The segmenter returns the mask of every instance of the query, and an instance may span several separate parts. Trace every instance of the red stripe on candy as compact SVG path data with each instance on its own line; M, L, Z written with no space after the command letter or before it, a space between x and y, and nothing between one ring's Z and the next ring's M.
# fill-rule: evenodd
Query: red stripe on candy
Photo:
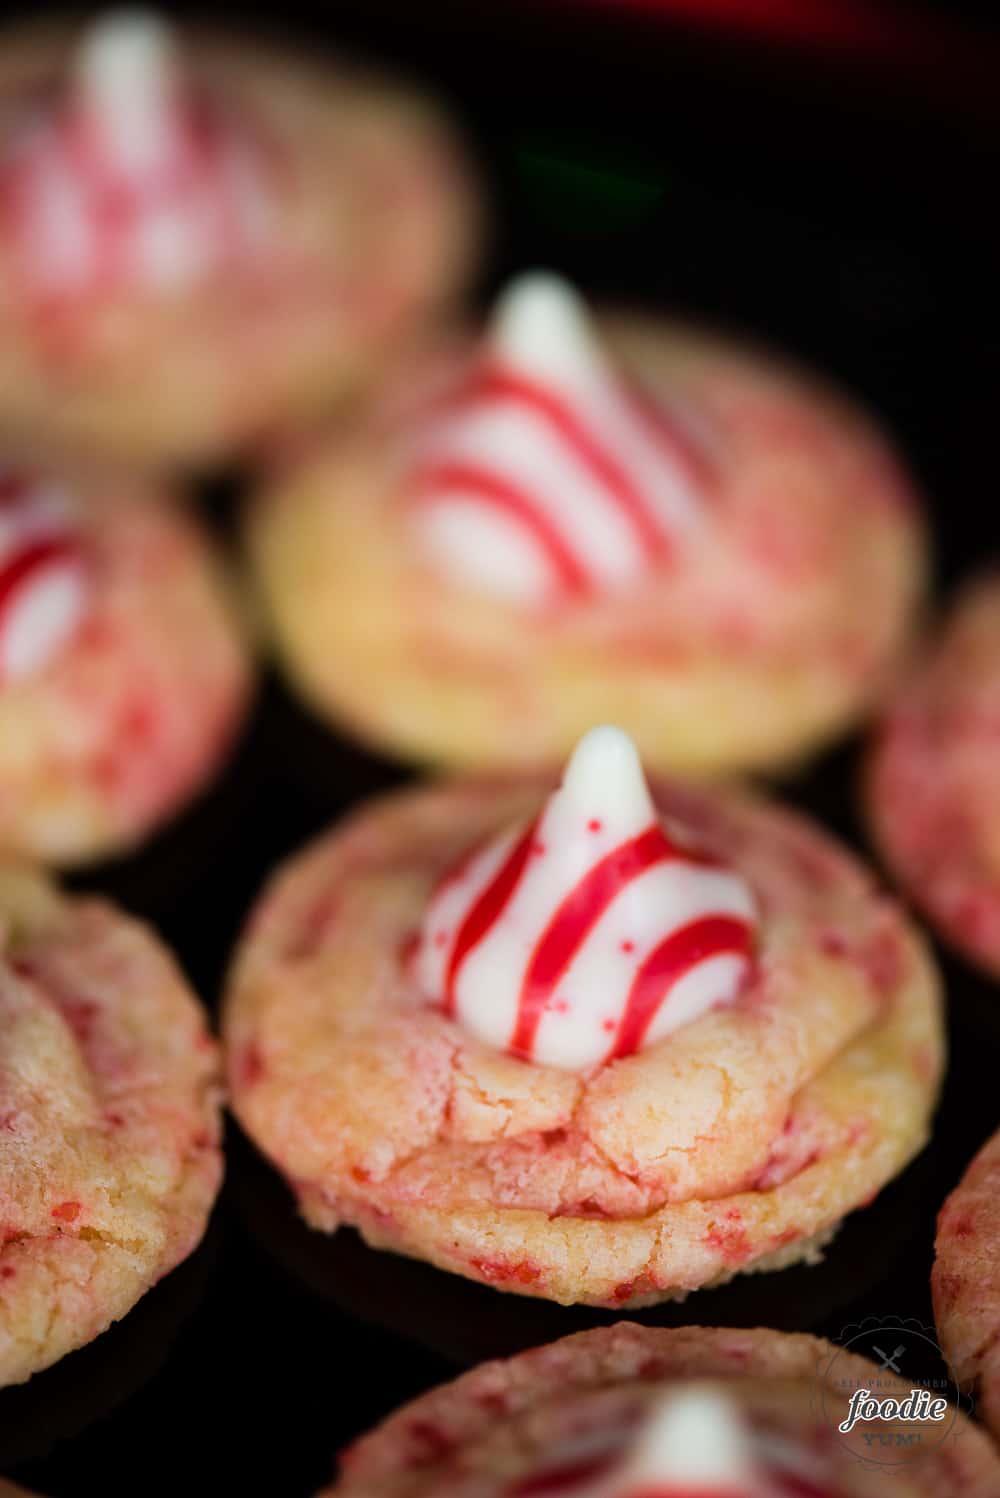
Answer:
M652 824L646 831L616 848L591 869L578 883L556 911L536 947L523 981L515 1027L509 1048L516 1054L530 1057L539 1024L552 991L591 930L623 887L655 864L668 860L674 852L658 824Z
M607 1472L613 1465L613 1457L605 1455L597 1458L590 1458L549 1468L519 1481L509 1491L509 1498L547 1498L551 1495L566 1492L582 1486Z
M749 956L751 949L751 932L745 920L727 915L710 915L695 920L671 933L645 959L633 982L611 1054L614 1059L635 1053L641 1045L646 1032L669 991L689 971L708 958L723 954Z
M65 539L50 539L38 541L16 554L0 567L0 633L2 633L17 594L24 585L52 565L73 560L77 554L77 548L74 543Z
M654 559L664 559L671 551L671 538L660 526L641 493L626 470L615 458L588 430L569 404L528 377L512 371L496 367L483 370L472 380L461 398L474 401L500 400L515 403L543 418L605 488L628 519L644 550Z
M470 909L457 933L449 958L445 979L444 999L446 1012L452 1015L455 1011L455 986L459 970L466 957L498 919L514 894L533 847L537 824L533 822L510 853L501 867Z
M592 583L587 571L529 494L509 481L477 465L461 463L444 463L420 470L415 497L427 503L448 494L461 493L516 520L541 549L564 591L577 595L589 593Z

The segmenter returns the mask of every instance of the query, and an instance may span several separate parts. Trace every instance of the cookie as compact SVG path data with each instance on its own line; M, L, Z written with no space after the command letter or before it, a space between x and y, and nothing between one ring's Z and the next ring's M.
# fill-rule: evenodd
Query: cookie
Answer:
M632 744L618 729L596 729L581 742L557 792L543 779L468 780L400 792L367 806L289 861L265 888L234 960L223 1026L232 1104L244 1128L291 1184L307 1222L328 1232L350 1223L370 1242L514 1293L606 1307L647 1305L746 1272L815 1259L845 1213L869 1201L924 1144L944 1062L938 978L921 938L855 860L807 821L749 794L654 781L651 800Z
M865 802L874 839L892 872L943 937L992 974L1000 975L1000 772L997 743L1000 732L1000 576L986 576L968 585L959 595L947 620L890 704L877 727L866 768Z
M875 1386L882 1398L909 1394L906 1382L817 1338L758 1329L749 1331L694 1327L663 1329L622 1323L569 1337L503 1362L490 1362L410 1403L341 1454L341 1478L326 1493L344 1498L517 1498L556 1492L572 1498L732 1498L864 1498L891 1490L909 1498L990 1498L999 1490L1000 1464L988 1438L961 1415L944 1415L945 1439L931 1435L894 1466L872 1461L859 1429L845 1434L837 1428L850 1412L849 1389ZM870 1422L866 1433L890 1439L896 1427Z
M22 1381L97 1336L196 1247L204 1231L222 1174L217 1048L179 970L151 932L99 898L64 896L40 875L6 865L0 873L0 1283L0 1386Z
M939 1213L932 1283L935 1318L942 1349L958 1383L978 1393L979 1414L994 1431L1000 1431L1000 1199L1000 1134L996 1134L983 1146Z
M651 768L697 773L771 768L802 759L852 725L884 690L912 629L926 570L923 526L909 481L870 419L812 378L707 334L659 318L589 312L565 282L536 273L511 285L481 338L413 360L368 419L281 466L249 511L246 544L279 656L294 684L317 712L383 751L445 766L535 769L557 763L593 721L614 720L633 734Z
M0 66L0 427L40 442L140 462L211 466L359 391L463 282L478 238L476 197L450 130L431 105L394 83L343 66L198 32L175 35L151 13L127 10L79 27L24 27L5 33Z
M0 852L66 866L131 849L190 799L217 772L245 716L250 690L249 652L225 580L210 544L192 515L165 495L120 478L63 474L18 466L0 468Z

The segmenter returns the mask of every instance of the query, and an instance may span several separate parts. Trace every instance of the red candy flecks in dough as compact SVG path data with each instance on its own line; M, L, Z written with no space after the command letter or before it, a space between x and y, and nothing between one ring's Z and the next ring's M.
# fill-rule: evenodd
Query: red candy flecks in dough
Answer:
M865 783L865 801L874 837L891 870L944 937L989 971L1000 976L1000 576L977 579L960 593L936 638L932 639L878 725L869 754Z
M9 585L0 605L0 852L63 865L84 863L132 848L194 795L221 766L246 712L250 687L249 654L242 625L212 545L192 515L166 496L116 478L12 469L0 501L0 590Z
M261 896L236 955L225 1005L224 1030L233 1107L245 1129L291 1183L308 1222L327 1231L351 1223L370 1241L512 1292L611 1307L654 1303L746 1271L813 1259L845 1213L865 1203L919 1150L926 1136L944 1059L936 973L917 933L856 862L811 824L754 797L653 782L655 805L678 839L728 863L746 880L759 911L753 974L734 1002L708 1012L637 1054L582 1073L526 1062L480 1040L428 998L414 975L412 938L442 873L503 828L532 820L550 781L466 781L396 794L367 807L288 862Z
M3 865L0 869L0 1385L20 1382L101 1333L193 1249L202 1237L222 1173L218 1053L199 1007L170 957L149 930L100 899L65 897L40 875Z

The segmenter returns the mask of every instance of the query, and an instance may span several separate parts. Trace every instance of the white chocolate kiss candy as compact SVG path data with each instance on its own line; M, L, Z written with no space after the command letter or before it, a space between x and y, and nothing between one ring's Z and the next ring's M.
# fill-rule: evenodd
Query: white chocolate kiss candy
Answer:
M723 1386L693 1383L670 1389L657 1400L612 1466L598 1456L599 1475L594 1474L590 1460L578 1451L557 1454L555 1472L544 1470L518 1482L509 1492L512 1498L557 1491L566 1498L792 1498L796 1495L836 1498L825 1462L806 1445L753 1429L742 1409ZM580 1474L566 1477L566 1466Z
M86 616L91 594L91 579L67 495L57 484L0 472L0 687L28 679L43 671L72 641Z
M711 461L688 421L630 386L605 354L583 303L569 285L551 274L531 273L514 281L499 301L480 354L467 378L430 418L416 440L409 485L418 542L431 561L460 583L520 604L545 605L628 586L664 564L703 521L706 495L713 482Z
M427 906L415 957L416 976L426 995L480 1041L538 1063L573 1070L587 1070L660 1041L674 1029L737 997L750 966L756 915L751 891L739 874L674 841L659 821L632 740L614 726L592 729L578 744L560 784L531 826L512 828L473 852L441 881Z
M76 88L80 103L95 126L108 157L124 170L133 173L155 170L171 149L177 66L173 37L162 18L139 9L110 12L96 20L82 39L75 63Z
M121 286L166 291L184 288L218 266L259 251L267 243L273 219L272 183L260 144L251 132L224 116L212 99L195 100L166 24L153 14L138 9L111 12L95 21L83 36L74 60L67 97L58 107L26 119L6 144L0 168L10 220L5 227L26 280L48 294L64 295Z
M762 1476L761 1464L741 1411L720 1389L694 1386L667 1393L652 1411L631 1449L613 1474L580 1490L576 1498L670 1498L768 1498L775 1492Z

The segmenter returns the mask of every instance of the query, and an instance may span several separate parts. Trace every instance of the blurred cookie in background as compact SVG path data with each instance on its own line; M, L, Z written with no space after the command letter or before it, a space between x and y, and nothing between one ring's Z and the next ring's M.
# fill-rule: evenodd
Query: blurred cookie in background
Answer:
M279 655L306 700L328 721L401 758L492 770L557 764L594 722L615 721L635 737L649 769L705 773L773 769L800 761L851 727L882 694L908 642L925 583L924 525L909 479L885 439L864 413L808 376L702 332L656 317L592 313L565 281L533 273L509 286L486 328L459 347L443 344L408 368L365 425L351 424L311 455L287 462L248 512L248 549Z
M1000 977L1000 575L991 574L966 585L877 726L866 769L865 801L871 833L889 868L942 937L995 977Z
M218 35L176 33L153 13L123 9L82 28L64 26L9 28L0 50L0 430L145 464L217 465L281 427L320 412L373 379L389 353L460 289L469 271L479 231L478 199L451 131L432 105L381 78Z
M150 486L114 476L47 471L16 459L0 468L0 853L61 865L85 864L132 849L192 798L220 768L246 715L252 685L249 649L228 580L201 525L183 506Z
M557 1493L563 1498L876 1498L890 1489L904 1498L992 1498L1000 1482L1000 1463L987 1436L949 1407L912 1442L913 1427L900 1418L851 1420L856 1389L899 1403L910 1393L905 1380L818 1338L759 1329L747 1331L696 1326L662 1330L624 1323L560 1340L505 1361L490 1362L412 1402L340 1454L341 1479L325 1492L328 1498L523 1498Z

